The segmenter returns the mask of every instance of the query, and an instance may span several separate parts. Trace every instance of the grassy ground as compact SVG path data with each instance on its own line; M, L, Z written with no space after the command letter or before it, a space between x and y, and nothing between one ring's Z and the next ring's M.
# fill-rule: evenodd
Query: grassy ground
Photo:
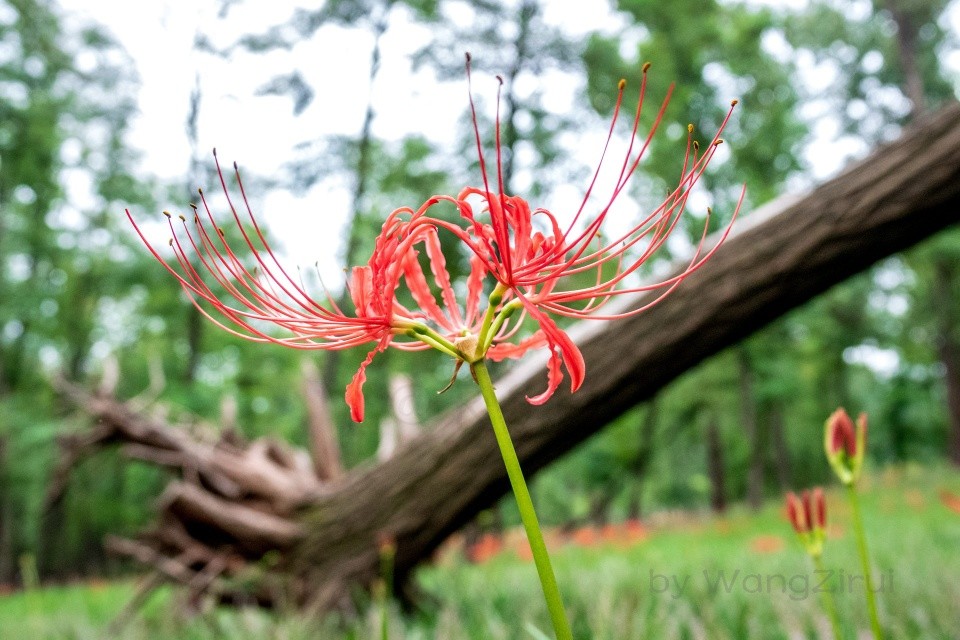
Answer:
M815 575L776 504L757 514L736 510L721 519L684 515L664 519L642 540L628 545L580 535L580 544L566 544L555 553L556 569L578 640L671 639L782 639L830 637L815 588L823 576ZM883 581L879 596L882 617L889 638L957 639L960 626L960 513L953 499L960 495L960 473L944 469L905 468L879 474L864 489L865 519L876 569ZM184 615L178 597L169 591L157 592L142 612L119 636L108 633L107 626L132 593L132 582L43 589L0 597L0 637L28 640L48 638L213 639L379 638L380 607L371 607L365 617L355 621L309 621L294 614L276 616L257 611L220 610L198 616ZM437 602L425 613L404 617L390 611L391 638L422 638L486 640L549 637L549 625L532 564L508 549L478 565L466 563L459 554L448 554L437 565L421 571L420 584ZM869 637L859 569L847 508L840 491L828 495L832 535L823 558L827 567L835 571L832 579L847 637Z

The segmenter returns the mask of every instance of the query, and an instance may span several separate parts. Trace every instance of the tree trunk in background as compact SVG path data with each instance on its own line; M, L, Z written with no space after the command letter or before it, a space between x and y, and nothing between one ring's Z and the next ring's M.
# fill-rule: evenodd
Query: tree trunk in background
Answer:
M742 425L747 440L750 444L750 454L747 481L747 495L749 504L755 511L762 506L765 480L765 456L767 448L767 440L766 425L762 425L758 422L756 401L754 390L754 375L749 354L744 346L737 350L738 374Z
M183 381L187 383L191 383L195 380L201 354L201 344L204 320L199 310L191 304L186 310L186 327L187 349L187 357L182 376Z
M789 449L786 438L784 421L783 408L775 404L769 415L771 436L774 450L778 483L782 492L790 489L792 485L791 480L791 463Z
M503 178L507 193L515 193L513 182L518 134L516 125L518 104L516 92L517 79L530 57L529 47L531 23L539 10L538 4L532 0L523 0L519 8L516 21L517 27L517 34L513 44L513 57L506 77L504 101L506 106L502 128L503 168Z
M627 510L627 518L633 520L639 519L642 513L642 495L645 479L654 453L654 439L656 431L657 405L656 395L648 404L647 410L640 428L638 447L635 455L628 465L634 483L630 495Z
M785 198L751 214L705 267L688 276L672 294L644 313L614 322L584 321L568 331L583 352L588 376L574 395L562 387L544 406L532 407L524 399L541 391L546 377L543 354L532 355L496 382L497 391L522 465L530 476L565 453L630 408L650 398L685 371L739 341L842 280L960 220L960 105L953 104L802 198ZM165 513L185 519L205 518L205 531L221 526L220 542L236 539L236 547L255 555L277 549L299 601L315 610L349 605L352 585L368 585L380 575L378 540L387 535L396 543L395 576L400 583L452 533L510 490L483 402L477 398L458 406L383 463L351 470L335 487L306 486L296 493L296 510L279 510L290 500L276 500L275 516L254 509L271 495L264 479L294 477L295 461L289 456L253 456L255 451L192 446L179 441L172 444L201 456L192 462L221 465L208 478L230 473L251 481L248 460L258 462L266 475L238 490L233 480L215 494L211 485L176 483L168 490ZM183 576L171 558L147 549L138 555ZM645 295L625 296L617 304L621 310L644 303ZM707 434L716 460L720 434ZM259 497L251 506L250 490Z
M311 457L315 473L320 480L334 481L340 478L344 472L335 424L330 413L327 395L318 370L312 360L304 360L302 367L302 388L306 406Z
M917 42L919 35L917 26L911 17L903 8L896 6L900 3L896 0L885 0L885 6L890 13L897 27L896 39L901 68L904 75L903 91L912 103L911 118L916 117L924 113L926 106L923 76L917 60Z
M955 336L955 320L953 312L956 302L953 298L951 285L957 276L956 268L952 261L946 258L938 258L934 265L935 272L934 297L938 329L937 344L940 359L944 366L944 383L946 388L949 430L950 428L948 454L954 464L960 465L960 346Z
M373 87L380 69L381 57L381 43L388 26L389 14L395 0L385 0L374 9L380 13L373 21L373 45L371 53L369 73L369 93L362 126L357 142L357 160L354 176L354 188L351 200L351 216L346 228L347 240L343 258L347 267L353 266L363 233L358 224L366 196L370 174L371 155L373 139L372 124L376 115L373 102ZM324 362L322 380L325 385L334 384L341 355L340 350L327 352ZM351 308L350 294L345 286L336 304L342 309Z
M0 434L0 583L11 583L14 578L14 563L12 514L11 497L8 488L10 484L8 457L8 437Z
M722 439L715 418L711 418L707 428L706 439L706 465L711 488L710 499L711 508L716 513L723 513L727 506L726 476L725 469L725 458Z

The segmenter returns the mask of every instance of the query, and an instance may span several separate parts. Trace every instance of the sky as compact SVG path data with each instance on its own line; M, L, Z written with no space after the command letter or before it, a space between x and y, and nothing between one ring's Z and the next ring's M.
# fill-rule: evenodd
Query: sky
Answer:
M426 34L403 14L395 12L382 43L382 68L372 89L368 84L372 36L333 26L323 28L322 36L289 52L254 55L238 52L228 61L193 49L195 35L200 32L219 46L229 45L240 35L284 22L300 3L290 0L238 3L224 20L217 17L218 3L210 0L187 3L164 0L96 0L60 0L68 15L98 22L109 29L134 60L141 83L139 91L140 114L131 127L130 143L143 151L142 171L166 180L185 180L192 152L184 132L191 92L198 80L203 92L197 136L201 162L212 165L212 147L227 165L235 159L243 169L268 177L276 174L297 142L330 134L355 134L360 130L368 96L372 95L377 114L372 126L375 137L396 141L409 134L423 133L435 142L452 144L457 123L467 105L465 81L438 82L431 72L412 73L407 58ZM283 252L297 265L318 265L322 275L336 282L341 271L342 229L350 207L350 185L337 180L325 182L301 197L279 189L258 197L258 217L272 230L272 237L283 238ZM301 116L294 117L289 97L253 97L257 89L271 78L291 68L291 56L317 61L306 69L306 80L318 89L314 102ZM622 23L603 2L593 3L546 3L546 18L575 36L597 29L614 29ZM577 81L561 76L545 79L547 105L564 110L577 95ZM496 91L493 78L476 78L477 91ZM166 232L157 225L157 242L164 245ZM185 203L169 203L171 211L182 207Z
M452 143L457 122L466 106L466 86L464 81L438 82L428 70L413 75L407 57L428 34L401 14L394 14L382 43L382 68L373 87L368 86L372 37L339 27L323 27L322 36L289 52L254 55L239 52L227 61L193 49L194 38L199 32L221 47L230 44L240 35L284 22L301 2L295 0L247 1L233 5L227 19L217 17L219 1L203 0L188 3L171 0L59 0L68 15L98 22L109 29L134 60L140 79L140 114L132 124L130 143L143 151L142 171L172 181L185 181L192 153L184 131L191 91L199 79L203 94L199 122L199 161L212 165L211 149L216 146L220 158L263 176L275 175L297 142L333 134L357 135L368 97L372 95L377 114L373 124L374 136L395 141L410 133L422 133L439 144ZM255 198L258 217L271 231L271 237L283 238L283 251L295 265L317 265L325 278L339 279L342 228L350 207L350 184L335 180L323 182L302 197L277 189ZM604 2L545 2L545 18L575 37L597 29L613 34L626 22ZM294 57L316 61L305 69L306 80L319 90L313 103L300 117L294 117L289 97L253 97L259 85L291 68ZM849 148L837 147L835 127L824 121L806 152L816 170L815 179L823 179L838 170ZM580 79L558 73L540 79L547 105L563 111L580 98ZM601 120L595 129L584 133L585 148L599 148L604 132ZM477 77L475 92L495 92L492 78ZM960 3L955 3L949 20L960 33ZM546 205L567 200L578 191L558 191ZM164 245L167 232L157 224L157 242ZM811 73L812 82L825 80L819 70ZM164 208L181 209L187 202L172 202ZM138 212L139 217L159 216L159 212ZM624 203L626 218L631 218L630 202ZM960 56L949 61L960 71ZM773 0L754 0L760 4L779 4ZM790 0L789 5L802 5L806 0Z

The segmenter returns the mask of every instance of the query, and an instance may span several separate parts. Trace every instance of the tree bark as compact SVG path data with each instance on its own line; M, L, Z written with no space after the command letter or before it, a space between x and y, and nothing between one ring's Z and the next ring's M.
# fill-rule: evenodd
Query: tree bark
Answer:
M498 382L497 389L522 465L529 475L561 456L625 411L646 400L686 370L738 341L842 280L960 220L960 105L954 104L908 130L898 139L803 197L783 198L746 218L707 265L687 278L671 295L645 313L617 322L585 322L571 328L570 334L580 346L587 365L587 380L574 395L562 389L544 406L533 408L523 399L540 391L545 383L544 357L530 357ZM378 538L388 537L396 543L395 576L401 583L445 538L506 493L510 487L480 398L454 409L383 463L354 469L332 488L311 486L295 510L277 508L288 502L269 499L268 479L279 489L287 486L268 475L246 486L296 528L284 530L283 562L295 583L308 586L299 600L316 610L349 605L352 585L369 585L379 574ZM204 462L225 464L201 484L209 490L213 478L250 480L245 453L234 451ZM623 309L644 303L644 296L622 299ZM195 458L210 453L174 442ZM291 473L284 464L270 472L280 478Z

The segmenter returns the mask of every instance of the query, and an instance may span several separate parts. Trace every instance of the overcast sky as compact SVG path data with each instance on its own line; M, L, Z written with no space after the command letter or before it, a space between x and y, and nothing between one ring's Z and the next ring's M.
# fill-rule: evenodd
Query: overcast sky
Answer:
M208 150L216 145L220 157L267 177L288 159L294 143L332 133L354 135L359 131L369 91L368 82L372 39L355 31L325 26L320 37L292 52L252 55L238 52L228 61L194 51L193 42L198 31L222 46L233 42L239 35L284 22L301 2L294 0L246 1L233 6L227 20L218 19L216 0L188 2L168 0L60 0L67 11L93 20L109 28L134 59L141 82L139 95L141 114L133 123L130 143L144 151L143 171L171 180L184 180L191 158L184 128L190 93L198 76L204 93L199 124L201 160L211 162ZM412 133L422 133L438 143L451 142L466 103L465 82L438 83L428 71L413 76L406 57L425 36L418 25L395 19L382 42L382 68L372 92L377 114L373 127L376 137L395 140ZM348 185L326 182L301 199L280 191L264 194L258 214L275 238L283 238L285 251L296 264L311 265L318 260L323 275L337 274L342 267L337 258L350 200ZM604 2L546 2L545 17L574 36L596 30L615 32L623 22ZM257 88L272 77L290 70L292 56L316 61L305 68L307 79L318 91L314 102L302 116L294 118L289 97L253 97ZM579 97L578 80L559 76L542 79L547 106L562 110ZM839 167L828 124L812 149L821 178ZM478 93L496 91L490 78L477 77L474 87ZM955 3L950 21L960 32L960 3ZM960 60L955 56L950 63L960 70ZM593 137L602 139L603 131L598 128ZM168 203L173 210L186 203Z

